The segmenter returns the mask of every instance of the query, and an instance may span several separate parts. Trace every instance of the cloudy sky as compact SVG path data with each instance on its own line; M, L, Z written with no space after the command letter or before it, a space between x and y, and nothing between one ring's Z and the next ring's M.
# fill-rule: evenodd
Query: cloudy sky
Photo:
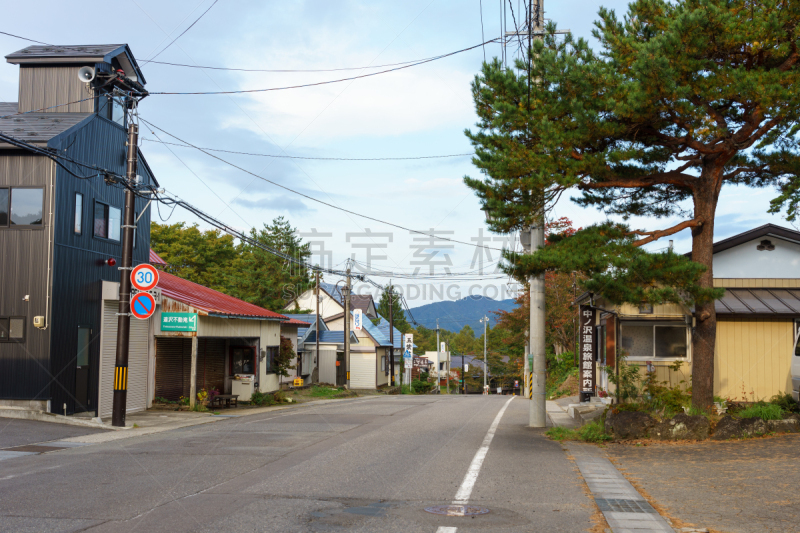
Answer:
M508 0L483 0L483 30L480 0L407 0L403 2L343 0L242 1L219 0L206 15L166 50L162 50L213 4L213 0L139 0L111 2L82 1L80 11L63 9L61 2L17 3L5 12L0 30L53 44L129 43L145 75L148 89L153 92L222 91L289 86L348 77L383 70L379 68L325 72L246 72L207 70L146 63L146 59L174 63L247 69L308 70L372 67L431 57L467 48L500 35L502 14L510 30L514 25ZM240 152L325 158L382 158L464 154L472 151L463 131L476 123L469 86L484 57L484 49L478 48L441 60L377 76L316 87L238 95L152 96L141 102L140 116L181 139L199 146ZM237 228L246 229L285 215L311 242L324 241L323 254L313 259L340 268L351 255L377 269L408 273L471 272L483 266L484 278L455 283L421 281L406 289L410 306L481 293L504 298L503 279L494 271L499 252L430 239L325 206L284 190L191 149L161 145L149 128L142 126L143 151L163 188ZM434 159L365 162L275 158L217 153L221 157L258 175L335 206L410 228L499 248L514 240L487 233L477 199L461 182L464 175L478 176L468 156ZM768 222L787 225L781 218L765 214L773 191L727 188L719 205L716 233L719 239ZM600 3L584 0L546 2L546 16L577 35L589 38ZM0 101L17 101L18 67L3 63L0 67ZM580 227L603 219L603 214L580 209L566 199L555 209L555 216L568 216ZM32 44L0 34L0 51L5 55ZM669 226L669 221L634 220L633 226L650 229ZM674 237L677 252L691 249L688 231ZM175 211L168 222L195 222L186 212ZM610 0L602 4L623 13L627 1ZM486 45L486 58L501 55L500 45ZM516 20L520 20L520 0L511 0ZM375 282L386 284L387 278L374 275ZM174 140L156 130L162 141Z

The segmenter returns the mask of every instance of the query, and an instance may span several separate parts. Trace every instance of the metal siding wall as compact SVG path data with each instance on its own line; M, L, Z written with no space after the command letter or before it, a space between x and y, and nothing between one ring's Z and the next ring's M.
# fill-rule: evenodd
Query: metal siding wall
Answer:
M326 350L321 347L318 358L319 368L319 380L321 383L336 384L336 350ZM312 346L311 351L315 350Z
M202 388L208 391L215 388L223 394L225 389L225 372L226 352L225 347L226 343L224 339L216 339L200 338L198 341L198 356L196 386L199 393Z
M82 65L68 65L66 66L20 66L19 85L19 111L24 112L42 109L42 112L59 113L94 112L94 99L46 110L45 108L82 100L93 95L87 89L87 85L78 79L78 72Z
M797 288L800 284L800 279L784 279L776 278L772 279L760 278L715 278L713 281L715 287L740 288Z
M44 209L45 223L42 230L22 230L7 228L0 229L0 315L25 317L25 343L0 343L0 399L50 399L50 371L49 350L51 329L41 330L33 327L33 317L38 315L47 316L47 272L50 190L49 185L54 169L49 159L14 150L1 150L0 155L0 187L13 186L40 186L44 188ZM31 296L29 302L22 301L25 295Z
M104 264L105 260L112 257L121 263L121 243L93 238L92 232L93 200L99 200L122 209L124 190L106 184L101 176L84 180L79 179L58 168L56 180L56 213L53 288L52 344L62 348L51 352L51 370L55 378L51 388L53 412L62 412L62 404L67 403L67 413L73 413L75 378L74 367L78 325L91 325L93 329L93 340L90 351L90 362L92 366L90 398L91 407L96 408L97 397L100 325L102 321L102 280L119 282L120 271ZM94 164L120 174L125 173L125 147L126 133L122 127L96 116L85 126L71 135L60 139L53 147L66 151L67 155L77 160ZM133 265L149 261L149 228L150 220L149 209L138 222L137 241L133 256ZM75 192L83 193L83 230L81 236L73 233ZM145 199L136 199L137 212L141 212L146 204Z
M374 352L365 354L353 353L351 351L350 358L351 371L350 382L351 388L364 389L376 389L376 356Z
M148 321L132 318L129 351L128 380L128 391L126 405L126 412L132 412L141 411L147 409L148 331ZM100 380L98 394L98 417L108 417L112 415L113 405L113 386L116 355L116 341L118 321L118 301L105 301L103 307L103 323L102 342L100 354Z
M718 320L715 355L715 395L736 400L755 401L762 399L769 400L774 394L791 392L791 359L794 347L793 321L786 319L726 319Z

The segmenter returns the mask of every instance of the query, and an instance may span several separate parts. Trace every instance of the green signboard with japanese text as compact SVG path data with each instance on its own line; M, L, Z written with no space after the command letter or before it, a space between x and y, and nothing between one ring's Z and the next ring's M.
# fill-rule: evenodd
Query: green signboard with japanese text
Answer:
M161 314L161 331L170 332L196 332L198 316L196 313L169 313L165 312Z

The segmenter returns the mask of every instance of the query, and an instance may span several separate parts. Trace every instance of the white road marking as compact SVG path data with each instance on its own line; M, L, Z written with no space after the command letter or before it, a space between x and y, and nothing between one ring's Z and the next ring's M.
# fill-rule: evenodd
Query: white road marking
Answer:
M437 533L456 533L457 529L456 527L451 527L439 526L439 527L436 532Z
M479 474L483 462L488 452L489 447L502 417L506 409L515 396L512 396L503 406L495 418L488 431L479 449L476 453L472 461L461 485L456 495L452 505L465 505L468 501Z

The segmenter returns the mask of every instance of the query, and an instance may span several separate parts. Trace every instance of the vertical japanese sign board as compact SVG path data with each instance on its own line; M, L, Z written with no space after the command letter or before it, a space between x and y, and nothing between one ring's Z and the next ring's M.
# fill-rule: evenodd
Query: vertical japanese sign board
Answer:
M413 334L404 334L404 351L403 356L405 369L413 369Z
M580 361L580 402L589 401L595 393L595 356L596 334L596 309L588 305L581 305L579 309Z
M361 309L355 309L353 313L353 327L355 331L361 331L363 327L363 313Z

